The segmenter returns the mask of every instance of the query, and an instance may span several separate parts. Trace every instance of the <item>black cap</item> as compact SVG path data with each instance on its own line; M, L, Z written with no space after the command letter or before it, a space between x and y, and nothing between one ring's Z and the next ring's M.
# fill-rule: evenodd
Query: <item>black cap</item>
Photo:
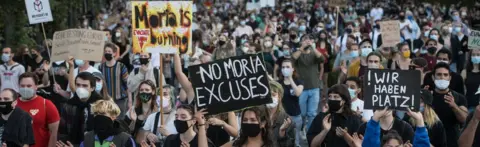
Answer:
M421 95L421 99L423 100L424 104L431 106L432 105L433 97L432 93L429 90L421 89L420 93Z

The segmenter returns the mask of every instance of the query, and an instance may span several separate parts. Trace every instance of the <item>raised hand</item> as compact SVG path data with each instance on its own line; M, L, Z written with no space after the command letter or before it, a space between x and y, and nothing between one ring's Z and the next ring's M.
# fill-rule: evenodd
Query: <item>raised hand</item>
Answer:
M323 127L324 129L329 131L331 128L332 122L331 124L330 114L329 114L325 116L323 120Z

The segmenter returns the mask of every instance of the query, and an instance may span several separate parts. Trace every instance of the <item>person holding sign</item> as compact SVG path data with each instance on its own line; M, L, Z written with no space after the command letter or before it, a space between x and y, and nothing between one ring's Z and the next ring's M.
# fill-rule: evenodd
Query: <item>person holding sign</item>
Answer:
M451 73L447 64L443 63L437 64L432 72L434 75L435 90L433 92L433 99L432 106L435 111L444 125L447 137L452 139L446 141L449 147L454 147L458 146L456 141L460 134L459 130L462 124L466 122L468 111L466 107L467 103L465 98L463 95L451 90L448 88L450 83L451 78Z
M328 91L328 112L324 113L319 113L315 118L312 123L312 125L307 134L307 138L309 146L313 146L315 147L319 146L330 147L348 147L350 142L352 142L350 134L353 134L359 126L363 123L360 117L356 113L351 110L351 100L348 88L344 85L337 84L331 87Z
M307 131L311 124L317 113L318 106L320 99L320 88L319 90L320 80L319 76L320 72L318 67L323 61L323 57L321 53L313 47L314 43L313 42L313 36L307 34L302 36L301 40L302 46L295 52L294 52L292 56L294 60L296 60L295 66L297 67L298 73L300 73L301 80L305 81L304 86L304 90L299 99L302 116L307 117L307 125L306 129Z
M427 129L429 133L428 133L430 140L430 144L435 147L445 147L447 146L445 130L443 124L440 120L435 112L432 107L433 96L430 91L422 89L421 92L420 112L424 118L425 126ZM416 126L415 125L418 120L415 119L408 115L403 118L403 120L409 122L412 126Z
M385 107L383 110L377 110L371 120L367 124L367 129L365 133L363 141L361 145L364 147L378 147L376 146L387 147L409 146L412 147L430 147L430 140L428 134L426 126L425 128L424 120L420 112L413 112L408 109L408 115L415 119L416 123L416 128L415 135L413 140L406 140L394 130L390 131L386 133L380 132L381 127L381 123L379 123L380 119L392 112ZM409 143L411 141L413 145ZM413 131L412 134L413 136Z
M370 121L368 122L376 121L374 122L379 123L380 127L380 136L376 138L384 138L385 134L387 134L392 131L396 131L397 133L405 142L408 141L412 142L413 141L414 133L412 126L406 122L393 116L393 110L375 110L374 115ZM357 132L359 135L363 135L366 136L366 130L369 124L370 123L364 123L359 127Z
M364 101L359 96L361 92L362 88L361 86L362 86L360 79L357 77L350 77L346 79L344 85L345 83L348 87L348 89L351 99L352 97L351 104L352 102L351 109L354 111L359 115L362 116L362 121L366 122L371 119L371 118L373 115L373 111L371 110L365 110L364 107Z

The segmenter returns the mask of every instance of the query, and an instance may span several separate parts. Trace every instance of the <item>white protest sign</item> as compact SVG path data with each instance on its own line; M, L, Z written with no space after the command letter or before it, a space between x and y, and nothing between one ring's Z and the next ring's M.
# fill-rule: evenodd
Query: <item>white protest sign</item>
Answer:
M260 2L260 6L263 7L273 7L271 8L275 7L275 0L263 0Z
M382 35L382 46L387 47L393 47L401 41L400 34L400 22L397 20L394 20L390 21L382 21L380 22L380 26L381 30L380 31Z
M254 10L259 9L261 8L261 4L259 0L247 0L247 2L246 7L247 11L251 11Z
M471 31L471 32L469 36L468 37L468 48L471 49L480 49L480 31L472 30Z
M105 43L104 38L106 34L102 31L98 31L85 29L70 29L63 31L58 31L54 33L53 41L52 46L52 52L51 61L59 61L66 60L70 57L68 56L72 56L76 59L86 60L91 61L101 61L103 54L103 50Z
M40 23L53 21L52 13L50 7L49 0L25 0L26 9L30 24L35 24Z

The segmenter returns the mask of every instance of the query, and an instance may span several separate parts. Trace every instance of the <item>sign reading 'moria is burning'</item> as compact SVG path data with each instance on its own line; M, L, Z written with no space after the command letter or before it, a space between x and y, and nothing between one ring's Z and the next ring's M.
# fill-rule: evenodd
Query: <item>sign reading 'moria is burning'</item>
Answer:
M190 53L192 46L192 32L191 28L192 22L192 1L132 1L132 32L133 52L136 53L144 52L173 54L174 53Z

